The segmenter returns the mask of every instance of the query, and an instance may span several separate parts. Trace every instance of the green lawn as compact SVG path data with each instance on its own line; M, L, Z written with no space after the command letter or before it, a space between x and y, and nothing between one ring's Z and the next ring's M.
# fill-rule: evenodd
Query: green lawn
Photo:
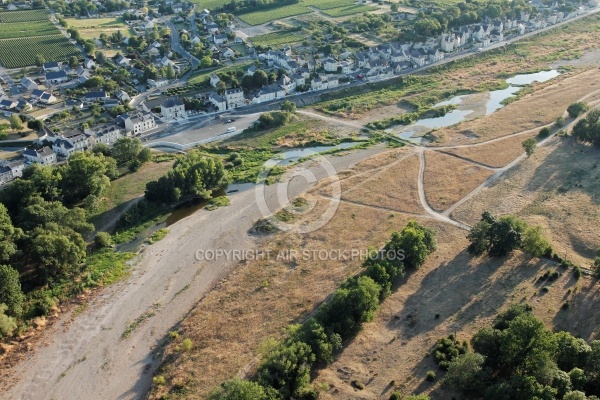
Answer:
M124 28L129 27L119 18L90 18L86 19L70 18L66 19L69 27L73 27L79 29L88 29L102 27L110 27L121 26Z
M207 71L202 71L194 74L188 78L188 84L192 85L200 83L207 81L212 73L227 73L232 71L243 70L247 68L248 66L252 65L252 62L245 63L214 69Z
M312 11L302 4L291 4L278 8L267 10L256 11L240 15L239 18L250 25L260 25L272 21L297 15L311 13Z

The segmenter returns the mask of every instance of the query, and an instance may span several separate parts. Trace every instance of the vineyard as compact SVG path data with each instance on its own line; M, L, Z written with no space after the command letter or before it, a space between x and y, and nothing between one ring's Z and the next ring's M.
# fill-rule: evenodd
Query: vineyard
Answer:
M239 15L239 18L250 25L260 25L272 21L292 16L310 13L312 11L301 4L292 4L273 9L256 11L241 15Z
M53 35L59 33L54 25L48 21L38 21L36 22L6 23L0 23L0 39L17 38L23 37L40 36Z
M252 43L256 46L276 46L286 44L292 44L301 41L305 38L297 33L289 32L273 32L271 33L255 36L250 39Z
M62 35L56 26L50 22L48 10L43 9L0 12L0 65L9 68L17 68L34 65L37 54L41 55L48 61L63 61L72 56L79 56L80 52L66 37Z
M356 4L354 0L305 0L301 3L307 6L312 6L318 8L322 10L326 10L335 8L344 7L350 6Z
M331 17L340 17L357 14L361 14L367 12L377 10L377 7L360 5L353 5L349 6L341 7L336 8L326 9L321 12Z
M44 9L37 9L35 10L9 11L4 12L0 12L0 23L14 23L36 21L41 21L48 20L49 12Z
M60 61L64 61L73 56L80 56L79 50L69 41L64 36L60 35L50 35L42 37L35 37L8 39L0 40L0 64L8 68L18 68L35 64L36 55L40 54L47 60Z

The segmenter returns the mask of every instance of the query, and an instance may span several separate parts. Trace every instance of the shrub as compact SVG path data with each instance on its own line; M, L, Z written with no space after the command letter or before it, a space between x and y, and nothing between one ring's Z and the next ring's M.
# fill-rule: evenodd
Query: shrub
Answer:
M401 400L401 396L402 396L400 392L399 391L395 391L390 395L389 400Z
M158 376L153 377L153 380L152 378L154 384L160 386L160 385L164 385L166 384L166 380L164 376L160 375L156 375Z
M426 373L426 380L431 382L435 380L436 379L436 375L434 371L432 370L431 370Z
M193 347L193 343L191 339L187 338L186 338L182 340L181 345L181 350L184 351L190 351Z
M550 288L548 286L544 286L541 290L542 290L542 292L546 293L550 291Z
M587 108L589 108L587 104L583 102L576 102L568 106L567 111L568 113L571 118L575 118L582 114L583 113L589 109Z
M560 128L564 126L564 118L561 116L559 116L555 121L555 123L556 127Z
M16 320L12 317L6 315L5 312L8 307L6 304L0 304L0 337L8 337L12 336L13 332L17 327Z
M573 275L576 280L580 279L581 278L583 273L582 272L581 268L579 266L575 266L573 270Z
M538 134L538 137L542 139L547 138L549 135L550 137L550 129L547 127L543 127Z
M94 239L94 241L97 247L102 248L107 248L112 246L112 239L111 235L107 232L98 232Z
M451 361L460 355L465 354L468 350L468 344L465 340L462 344L456 340L456 339L453 333L446 338L438 339L434 352L434 357L436 362L442 370L447 371Z
M351 383L351 385L357 389L362 390L364 389L364 384L361 382L357 380L353 380Z

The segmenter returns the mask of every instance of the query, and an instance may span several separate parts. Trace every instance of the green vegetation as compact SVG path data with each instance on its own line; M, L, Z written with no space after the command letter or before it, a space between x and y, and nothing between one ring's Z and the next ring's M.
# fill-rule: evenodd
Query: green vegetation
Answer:
M41 56L47 61L66 61L69 57L81 55L79 50L65 38L55 26L48 19L48 10L27 10L23 11L0 12L0 49L0 64L8 68L18 68L36 64L36 56Z
M522 142L522 145L528 157L532 155L534 153L537 146L537 142L535 138L528 138Z
M575 118L585 112L589 109L589 107L586 103L582 102L575 102L577 103L570 104L567 109L568 114L571 118Z
M79 57L80 53L78 49L62 35L58 34L54 35L47 35L43 37L33 37L12 39L0 40L0 64L8 68L17 68L34 65L36 64L36 55L42 55L45 60L61 61L65 61L74 56Z
M267 11L260 10L242 14L238 16L241 20L251 25L260 25L272 21L282 19L287 17L311 13L311 11L301 4L290 4L278 8L274 8Z
M487 211L484 212L480 221L471 230L468 236L470 243L468 250L471 254L480 255L486 253L490 256L495 257L502 257L519 248L535 257L545 256L554 258L554 254L550 245L542 236L540 227L530 227L522 220L514 215L509 215L498 218Z
M377 10L377 7L361 5L353 4L354 5L340 7L336 8L331 8L323 10L322 12L327 15L334 18L363 13L372 11Z
M262 46L267 47L274 46L278 46L286 44L291 44L302 41L305 37L295 32L285 31L279 32L273 32L265 34L255 36L250 39L252 43L256 46Z
M432 232L412 220L400 233L394 233L381 252L374 250L364 264L366 268L362 274L350 278L333 293L330 299L319 308L313 316L301 324L290 326L284 339L265 354L263 361L258 367L257 382L260 387L253 383L243 383L236 380L225 382L220 389L214 392L212 399L231 399L230 390L249 392L257 398L316 398L317 393L310 385L311 370L332 363L334 351L342 347L342 341L352 338L361 328L363 323L372 320L381 301L394 282L404 275L405 265L409 268L418 268L429 253L435 249L435 237ZM365 386L357 380L353 385L359 389ZM402 257L406 248L411 245L414 249L406 251L406 258Z
M161 240L169 233L169 230L165 228L161 228L153 233L149 238L148 241L149 244L152 244Z
M226 196L220 196L214 198L210 200L208 205L206 207L207 210L211 211L216 209L220 207L224 207L230 205L230 201L228 197Z
M515 305L499 315L494 326L481 329L472 339L473 351L458 356L451 362L443 383L459 391L468 398L483 398L492 400L509 399L521 400L538 399L590 399L600 395L600 341L596 340L589 343L566 332L552 333L545 328L543 323L531 314L531 308L523 305Z
M581 119L573 128L572 132L572 136L577 140L581 142L586 143L592 144L596 146L600 146L600 110L596 109L590 111L586 118Z
M205 71L201 71L197 73L192 74L188 79L188 83L191 85L207 85L210 79L210 75L213 73L220 77L224 75L236 75L239 73L243 76L244 72L253 62L244 63Z
M436 362L442 370L447 371L450 363L460 355L466 353L469 349L468 342L464 341L462 344L458 341L453 333L446 338L438 339L434 352L434 357Z

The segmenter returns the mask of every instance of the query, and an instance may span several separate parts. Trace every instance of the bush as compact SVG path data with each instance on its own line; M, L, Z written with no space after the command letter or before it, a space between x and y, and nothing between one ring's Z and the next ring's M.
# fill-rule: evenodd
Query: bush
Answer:
M581 278L583 273L582 272L581 268L579 266L575 266L573 270L573 275L576 280L580 279Z
M364 389L364 384L361 382L357 380L352 380L351 383L351 385L357 389L362 390Z
M542 292L546 293L550 291L550 288L548 286L544 286L541 290L542 290Z
M437 342L434 352L434 357L436 362L442 370L447 371L450 364L454 359L460 355L465 354L468 350L468 344L465 340L462 344L456 340L456 339L453 333L446 338L440 339Z
M564 122L565 122L563 117L561 116L560 116L556 118L555 123L556 127L561 128L564 126Z
M187 338L184 338L181 343L181 347L180 347L182 351L190 351L193 347L193 343L191 339Z
M538 134L538 137L542 139L546 138L551 135L549 134L551 133L549 128L547 127L543 127Z
M587 104L583 102L576 102L568 106L567 111L569 115L572 119L577 117L588 110L589 108Z
M159 386L164 385L166 384L166 380L164 376L162 375L158 375L154 377L153 378L152 380L155 385Z
M111 247L113 243L111 235L107 232L98 232L95 237L94 240L95 245L99 248L106 248Z
M426 380L431 382L434 381L435 381L436 377L435 371L431 370L426 373Z
M5 312L8 307L6 304L0 304L0 337L10 337L13 333L17 327L16 320L12 317L6 315Z

